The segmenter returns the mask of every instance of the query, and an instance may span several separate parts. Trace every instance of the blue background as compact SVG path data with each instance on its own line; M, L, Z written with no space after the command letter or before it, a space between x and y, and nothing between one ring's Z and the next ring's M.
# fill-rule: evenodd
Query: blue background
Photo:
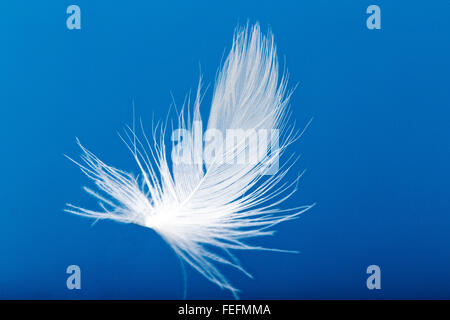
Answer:
M281 62L286 61L291 85L299 84L292 98L291 109L300 130L312 116L313 123L301 140L288 150L302 156L287 179L291 179L307 167L298 192L284 207L317 202L317 206L298 220L279 226L275 237L257 242L275 247L302 251L298 255L266 252L239 252L238 257L255 278L251 280L233 270L223 269L230 281L242 290L241 299L384 298L450 298L450 201L449 58L450 2L446 1L264 1L125 1L58 1L3 1L0 5L0 131L1 147L0 298L64 299L121 298L180 299L183 295L183 279L179 261L165 242L150 229L103 220L91 227L93 221L63 212L66 201L90 207L96 202L80 189L89 181L63 154L77 157L76 136L108 164L136 173L133 161L116 133L132 120L131 102L134 98L137 113L149 127L152 119L164 119L172 102L171 93L180 106L189 90L195 90L201 70L206 83L212 85L221 60L230 47L234 28L239 24L260 22L264 30L273 29ZM187 298L232 298L229 292L221 290L188 267ZM367 30L365 10L371 3L381 6L382 30ZM78 264L82 271L82 290L66 289L66 266ZM72 3L81 7L82 30L66 29L66 9ZM366 267L372 264L381 266L381 290L367 290L366 285ZM207 110L212 88L206 94L203 111Z

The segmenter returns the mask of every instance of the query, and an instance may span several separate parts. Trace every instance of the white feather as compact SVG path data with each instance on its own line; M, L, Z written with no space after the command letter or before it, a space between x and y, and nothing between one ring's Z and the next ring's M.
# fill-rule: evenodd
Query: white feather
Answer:
M83 164L76 162L87 176L93 180L100 192L85 188L86 191L98 199L101 207L99 212L68 204L67 212L98 219L110 219L126 223L133 223L153 229L163 237L180 257L208 279L222 288L230 290L237 299L238 289L231 285L218 268L220 264L232 266L249 275L229 250L234 249L284 251L249 245L245 240L261 236L271 235L274 231L268 229L279 223L292 219L312 207L306 206L286 210L276 209L277 205L286 199L296 191L297 179L289 183L280 183L289 168L282 168L273 175L265 175L267 169L296 137L292 129L286 133L286 109L290 94L286 94L286 76L279 78L279 69L272 35L263 36L256 24L251 29L243 28L236 32L231 50L216 80L207 129L216 129L224 133L229 129L280 130L282 134L279 149L270 151L269 141L262 139L257 144L265 152L257 162L237 163L238 156L249 151L244 140L232 146L223 146L223 154L217 152L211 162L195 161L196 149L200 145L200 152L204 148L201 137L196 136L194 126L202 125L199 109L200 105L200 85L195 99L193 117L186 122L182 112L178 118L179 126L193 135L193 140L171 146L189 157L192 162L178 163L172 160L172 171L169 167L163 138L165 129L161 129L161 137L159 143L154 139L151 144L142 128L143 137L142 142L136 135L134 126L127 129L127 144L140 170L140 178L105 164L78 142L82 150ZM226 156L235 161L218 161Z

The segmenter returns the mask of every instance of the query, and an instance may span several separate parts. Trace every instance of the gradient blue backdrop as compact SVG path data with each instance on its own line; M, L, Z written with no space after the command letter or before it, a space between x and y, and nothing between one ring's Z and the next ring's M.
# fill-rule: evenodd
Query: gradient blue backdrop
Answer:
M3 1L0 5L0 131L1 147L0 298L66 299L117 298L182 299L183 279L179 261L162 239L152 231L136 226L104 221L91 226L93 221L62 212L66 202L89 206L96 203L80 189L89 181L62 153L77 157L76 136L109 164L134 172L136 168L116 133L132 120L131 102L134 98L137 113L149 127L153 114L156 120L165 117L173 97L181 105L187 92L196 88L201 68L206 83L212 84L221 59L230 47L235 25L259 21L265 31L269 26L274 32L281 61L285 59L292 85L299 84L292 98L291 109L300 129L313 116L314 121L302 139L288 150L302 156L288 178L307 168L299 191L285 206L318 203L315 208L294 222L279 226L277 236L257 243L302 251L299 255L253 252L238 255L255 280L225 268L225 273L242 291L241 298L269 299L350 298L450 298L450 200L449 59L450 1L327 1L323 0L293 1L116 1L53 1ZM229 293L221 290L188 267L187 298L232 298ZM366 267L371 264L380 265L382 273L382 290L369 291L366 287ZM69 291L66 287L66 266L78 264L82 271L82 290ZM66 7L71 4L80 5L83 29L71 31L66 28ZM382 12L382 30L366 29L366 7L378 3ZM209 88L203 108L207 109L211 94Z

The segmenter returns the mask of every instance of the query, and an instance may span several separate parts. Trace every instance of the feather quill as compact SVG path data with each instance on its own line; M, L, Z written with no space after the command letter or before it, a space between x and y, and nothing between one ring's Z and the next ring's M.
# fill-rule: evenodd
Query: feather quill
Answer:
M236 299L239 290L232 285L218 268L221 264L231 266L251 277L230 250L261 250L284 251L247 244L247 239L274 234L272 227L284 221L294 219L312 206L303 206L286 210L276 207L296 191L298 179L287 183L282 181L290 166L283 166L270 175L266 174L289 144L299 137L292 128L286 131L288 117L287 106L291 92L286 92L287 77L284 73L280 78L276 50L272 34L263 35L258 24L251 26L236 30L231 50L217 76L206 130L217 130L225 135L230 129L252 132L278 130L280 141L278 147L273 147L267 139L256 139L258 148L265 152L255 161L239 162L239 157L249 152L248 135L238 138L237 143L224 145L217 149L210 161L197 161L196 156L207 150L200 136L195 131L203 133L200 111L201 95L201 85L199 85L193 107L193 115L185 119L183 110L179 115L178 122L179 128L190 134L192 139L187 139L177 145L172 142L172 151L176 150L191 161L173 162L170 168L166 153L164 138L165 128L160 127L160 141L156 140L156 128L153 133L153 142L148 139L141 122L142 135L137 136L135 126L127 128L124 140L140 170L138 177L104 163L77 140L82 152L80 163L73 160L94 183L98 190L83 189L99 200L100 210L96 211L69 204L65 211L96 219L109 219L125 223L134 223L152 229L162 236L180 258L221 288L230 290Z

